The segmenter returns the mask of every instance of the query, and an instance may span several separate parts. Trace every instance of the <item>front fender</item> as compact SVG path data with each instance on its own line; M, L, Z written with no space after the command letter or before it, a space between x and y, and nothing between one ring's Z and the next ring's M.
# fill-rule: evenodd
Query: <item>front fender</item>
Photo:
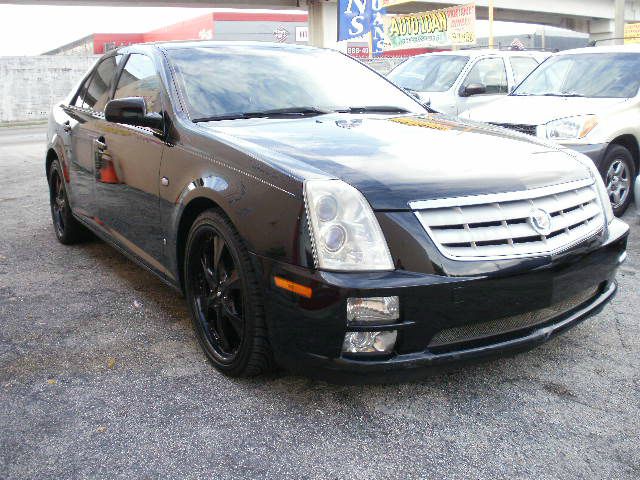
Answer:
M181 188L177 197L170 202L161 198L163 222L166 227L166 254L168 263L179 279L181 268L181 253L184 248L189 226L201 211L214 206L222 210L238 231L249 251L257 255L279 261L298 265L305 264L306 253L301 245L304 214L304 203L302 199L291 193L236 170L211 166L208 173L190 181Z

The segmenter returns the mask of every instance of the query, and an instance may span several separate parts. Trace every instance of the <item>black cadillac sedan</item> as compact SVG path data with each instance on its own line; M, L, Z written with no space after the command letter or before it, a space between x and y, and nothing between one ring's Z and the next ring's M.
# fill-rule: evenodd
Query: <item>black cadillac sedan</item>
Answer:
M284 45L195 42L131 46L105 55L63 102L53 108L49 124L46 166L55 234L64 245L79 242L90 230L185 295L202 349L215 367L229 376L255 375L280 366L337 381L394 380L415 377L436 366L529 349L599 311L616 293L615 273L625 256L628 226L613 216L604 183L588 157L519 134L478 123L464 122L428 111L414 99L360 63L334 51Z

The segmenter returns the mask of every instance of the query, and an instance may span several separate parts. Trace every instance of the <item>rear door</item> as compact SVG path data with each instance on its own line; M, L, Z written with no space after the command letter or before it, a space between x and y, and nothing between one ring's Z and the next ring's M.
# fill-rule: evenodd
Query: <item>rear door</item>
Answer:
M69 123L63 127L69 134L69 149L71 153L69 157L69 172L71 187L71 202L75 213L99 222L95 191L96 160L95 153L97 144L105 127L104 108L110 96L120 56L113 55L101 60L80 90L73 103L67 110L70 117Z
M490 57L483 57L477 60L467 73L458 92L458 114L475 107L489 103L507 94L509 90L506 66L502 57L494 56ZM472 84L477 84L484 85L486 89L486 93L466 97L462 95L465 87Z
M118 241L152 266L159 269L162 251L162 239L159 214L159 173L164 144L160 134L152 129L109 122L104 131L99 153L99 169L96 176L96 194L105 228ZM132 53L126 59L115 88L113 98L142 97L146 100L147 112L163 113L163 98L161 82L152 58L138 53Z

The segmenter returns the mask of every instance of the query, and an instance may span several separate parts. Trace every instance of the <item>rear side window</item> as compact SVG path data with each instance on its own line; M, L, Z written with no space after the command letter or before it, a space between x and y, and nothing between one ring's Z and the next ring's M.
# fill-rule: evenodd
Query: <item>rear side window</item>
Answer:
M102 112L109 98L112 84L117 68L117 58L113 56L103 60L98 66L94 73L84 96L83 107L91 109L98 112Z
M538 62L534 59L530 57L511 57L510 61L515 84L517 85L532 71L538 66Z
M486 94L504 94L508 93L506 69L502 58L495 57L493 58L487 58L479 60L473 67L465 80L463 87L473 84L480 84L486 86Z
M151 58L141 54L131 54L120 76L114 98L139 97L144 97L148 114L153 112L162 113L162 107L160 81Z

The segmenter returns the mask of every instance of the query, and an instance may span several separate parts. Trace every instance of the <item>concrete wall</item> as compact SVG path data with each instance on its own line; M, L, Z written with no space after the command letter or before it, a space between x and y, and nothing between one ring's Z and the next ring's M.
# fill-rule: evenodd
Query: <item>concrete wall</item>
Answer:
M0 57L0 122L21 121L35 121L47 118L52 104L66 96L82 77L87 70L94 64L98 57L54 56L34 56L32 57Z

